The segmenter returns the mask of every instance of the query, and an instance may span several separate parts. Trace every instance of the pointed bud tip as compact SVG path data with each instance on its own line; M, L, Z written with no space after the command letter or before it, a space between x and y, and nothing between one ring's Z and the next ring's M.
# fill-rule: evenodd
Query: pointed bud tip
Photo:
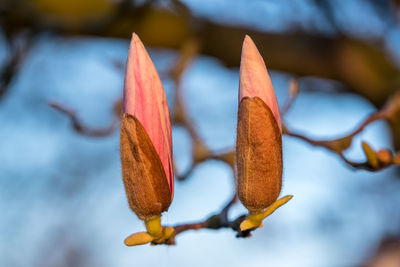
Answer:
M152 67L152 62L148 60L149 58L148 54L144 46L139 37L136 33L132 33L132 36L129 48L126 66L125 81L124 87L124 91L123 112L131 115L136 117L136 99L135 95L137 90L138 90L137 86L143 87L144 84L136 84L136 82L141 82L142 79L137 80L138 77L145 77L146 72L154 71Z
M254 42L249 35L245 35L245 36L242 47L242 54L244 50L252 48L257 50L257 54L258 52L258 51L256 47Z
M245 97L258 97L264 101L265 103L272 111L280 129L282 130L279 107L277 101L274 89L264 61L255 44L251 38L247 34L244 39L242 49L240 69L239 102Z
M131 46L134 45L135 45L135 46L139 44L140 45L144 48L144 46L141 40L137 34L133 32L132 34L131 41Z

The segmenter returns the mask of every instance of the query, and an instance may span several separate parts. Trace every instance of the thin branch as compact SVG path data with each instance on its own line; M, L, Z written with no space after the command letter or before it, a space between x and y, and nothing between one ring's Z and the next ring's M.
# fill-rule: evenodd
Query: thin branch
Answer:
M284 105L280 112L282 117L284 117L291 108L298 95L299 89L299 84L297 79L292 78L289 82L289 85L288 96Z
M360 125L347 135L333 140L315 140L301 134L291 131L283 124L283 133L289 136L300 139L314 146L325 148L335 153L347 164L357 169L362 169L370 171L377 171L388 167L392 165L398 165L396 158L390 151L384 150L375 151L370 147L368 152L365 149L365 145L363 145L364 151L367 157L367 162L355 162L348 159L344 156L343 152L348 149L351 145L354 137L360 133L369 125L376 121L385 119L386 120L390 120L400 112L400 93L397 93L391 98L381 110L374 113L367 117ZM378 162L375 164L371 161L371 157Z
M246 237L250 236L250 231L246 231L242 232L239 227L240 223L245 219L246 215L242 215L233 221L229 221L228 217L228 213L231 207L237 202L237 197L235 193L232 198L223 208L219 213L210 216L206 220L194 223L184 224L174 226L175 231L173 236L168 240L167 244L175 244L175 238L177 235L189 230L211 229L216 230L224 228L230 228L237 232L237 237Z
M8 42L10 50L9 56L5 64L1 67L0 72L0 100L4 97L8 91L12 82L17 75L21 67L25 60L28 56L30 50L33 45L34 39L34 34L25 34L25 36L8 36L6 39Z
M188 39L184 44L181 49L181 53L176 62L170 73L175 85L175 94L174 109L172 113L173 123L183 125L188 131L191 137L195 140L201 140L197 133L194 126L192 121L187 114L188 114L187 110L184 105L183 96L181 85L182 81L182 77L185 71L196 56L199 49L199 43L194 39Z
M105 137L110 135L115 132L118 128L120 121L120 117L115 117L109 125L104 128L93 128L88 126L81 122L77 115L76 116L76 111L68 107L63 104L55 102L50 102L49 106L59 111L69 117L73 125L73 128L80 134L90 137Z
M292 137L302 140L313 146L322 147L336 154L347 164L356 169L362 169L370 171L378 171L393 165L400 165L400 151L395 154L385 149L376 151L372 150L378 164L372 164L368 159L364 162L356 162L349 159L342 153L352 145L353 138L360 133L369 125L376 121L385 119L389 121L395 120L400 112L400 92L389 99L382 109L370 115L357 127L347 135L339 138L328 140L315 140L297 132L291 130L283 123L283 134ZM187 53L188 49L184 47L182 56L178 59L177 63L170 73L174 79L176 84L175 107L173 111L173 124L183 126L188 132L192 139L192 161L191 165L184 173L180 174L176 173L177 180L181 181L186 180L200 163L213 159L227 163L233 170L234 166L234 150L227 150L223 152L213 152L206 146L199 136L192 122L183 106L180 84L184 70L189 64L195 54L193 53ZM100 137L104 137L113 134L118 128L121 112L122 114L122 100L120 99L114 104L114 110L115 118L108 127L98 129L86 126L78 118L75 111L59 103L50 103L51 106L67 115L71 120L75 130L79 133L87 136ZM290 84L288 97L283 109L283 115L289 111L293 104L298 94L298 83L293 79Z

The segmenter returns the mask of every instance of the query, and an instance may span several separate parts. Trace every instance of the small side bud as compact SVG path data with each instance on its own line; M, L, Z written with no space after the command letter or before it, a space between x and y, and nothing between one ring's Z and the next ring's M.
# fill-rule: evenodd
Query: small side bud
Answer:
M369 144L364 141L362 143L362 147L367 159L367 162L374 168L380 167L379 166L379 161L375 151L372 148Z
M378 151L377 150L376 154L379 161L381 163L384 165L387 165L391 163L393 158L392 152L390 150L386 149L382 149Z

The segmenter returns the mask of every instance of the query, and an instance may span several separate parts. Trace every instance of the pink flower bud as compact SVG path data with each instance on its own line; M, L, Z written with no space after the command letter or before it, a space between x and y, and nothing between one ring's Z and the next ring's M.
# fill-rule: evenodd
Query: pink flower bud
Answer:
M273 114L281 131L282 131L281 121L279 108L274 89L269 75L263 59L254 43L250 37L246 35L243 43L241 59L240 70L239 99L239 104L243 97L258 97L265 102L265 104L269 107Z
M168 209L173 196L172 140L170 119L166 96L162 84L152 61L138 36L133 34L130 46L126 69L124 91L123 119L121 126L121 157L123 176L129 203L131 207L140 218L146 219Z
M246 35L243 45L240 72L239 102L236 147L236 184L238 197L243 204L250 212L262 215L266 208L273 204L279 196L282 185L282 143L280 113L273 87L263 60L251 38Z

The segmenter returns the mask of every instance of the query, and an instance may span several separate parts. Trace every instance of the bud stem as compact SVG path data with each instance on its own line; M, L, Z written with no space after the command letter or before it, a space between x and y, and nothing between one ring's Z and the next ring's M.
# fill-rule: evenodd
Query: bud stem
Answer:
M241 231L258 228L258 227L262 226L262 222L265 218L271 214L277 209L288 202L293 196L291 195L287 195L277 200L272 204L265 210L264 211L250 212L249 213L248 217L241 223L240 227Z
M154 244L163 244L167 242L173 235L176 230L172 227L161 227L161 215L159 215L150 218L150 219L145 220L145 225L148 232L143 232L135 233L131 235L125 239L125 244L128 246L132 246L141 245L152 242Z
M260 225L262 221L265 217L264 216L264 212L249 212L248 217L247 216L248 220L249 220L256 225Z
M157 216L155 216L147 220L145 220L145 224L147 231L151 236L155 237L159 237L162 233L163 227L162 229L161 222L161 215Z

